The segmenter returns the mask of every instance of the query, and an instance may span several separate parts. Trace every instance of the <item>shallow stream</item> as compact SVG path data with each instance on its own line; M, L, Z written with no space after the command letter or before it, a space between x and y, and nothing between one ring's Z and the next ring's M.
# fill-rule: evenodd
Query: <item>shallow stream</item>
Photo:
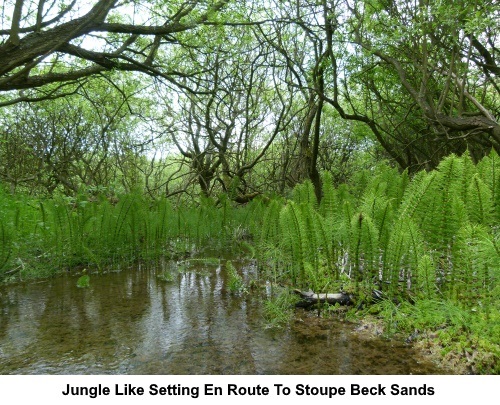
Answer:
M160 270L152 268L139 268L90 276L90 288L77 288L77 276L72 275L36 282L0 287L0 374L438 374L443 372L433 364L420 361L411 347L402 343L376 338L367 338L353 332L355 325L338 320L319 318L315 312L298 310L294 321L285 329L267 328L262 312L265 293L255 290L248 294L234 295L229 290L224 265L211 265L198 262L176 274L172 282L166 282L157 277ZM232 261L246 280L255 277L256 270L252 263Z

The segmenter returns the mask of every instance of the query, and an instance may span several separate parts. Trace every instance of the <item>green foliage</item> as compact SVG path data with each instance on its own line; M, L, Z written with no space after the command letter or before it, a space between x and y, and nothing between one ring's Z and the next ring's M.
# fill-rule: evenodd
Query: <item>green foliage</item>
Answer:
M226 242L245 237L249 223L245 207L234 207L227 201L221 209L211 201L202 202L200 206L184 206L176 208L167 199L150 200L137 193L128 194L111 201L104 196L87 196L83 194L73 198L57 198L42 200L23 197L17 198L1 193L0 198L0 276L6 279L47 276L61 271L84 267L100 271L110 266L118 266L127 263L164 257L169 258L183 257L204 246L227 248L240 245Z
M377 276L379 251L378 253L378 231L370 217L360 212L352 217L350 225L348 251L351 268L350 276L355 280L360 281L364 279L372 279Z
M162 281L168 283L172 283L175 279L175 275L173 271L165 270L163 271L157 275L157 278Z
M282 327L288 324L294 313L294 305L299 301L299 297L286 289L281 289L264 302L264 317L268 327Z
M491 192L491 200L493 204L493 219L496 223L500 223L500 157L496 152L492 151L489 156L487 156L480 161L477 166L477 170L482 180L488 187Z
M293 201L298 204L310 205L317 208L318 203L316 197L313 184L310 180L307 180L302 183L296 186L293 191Z
M400 283L404 292L407 288L408 284L418 291L411 283L416 282L421 286L423 282L431 280L430 275L426 276L421 276L420 271L422 270L427 273L431 272L428 267L429 263L427 258L421 260L424 253L424 245L423 238L419 229L411 219L407 218L403 218L395 223L388 242L384 257L384 280L389 281L389 286L390 296L397 296L402 292L399 287ZM436 280L434 279L431 284L434 285ZM417 280L412 280L412 278L417 278Z
M0 275L2 270L8 261L10 257L12 248L11 247L12 242L12 238L7 228L6 224L2 221L0 224Z
M246 288L242 277L238 273L232 262L228 260L226 263L226 270L228 277L228 288L231 293L236 294L246 292Z
M394 212L393 203L394 205L394 200L389 199L385 192L387 190L367 190L363 197L363 202L361 206L361 211L367 214L372 220L374 225L378 231L378 236L380 247L384 248L387 244L391 230L390 227L393 221Z
M447 356L452 354L456 357L463 357L467 360L465 372L477 374L500 374L500 319L498 307L494 317L486 318L477 306L471 311L465 308L458 302L441 299L430 299L426 297L417 300L413 303L403 302L397 305L388 299L377 304L379 316L386 321L386 331L390 333L403 333L407 335L416 335L428 345L434 345L440 348L442 356Z
M470 313L463 310L450 302L426 299L424 300L418 300L413 304L405 302L398 306L389 300L385 300L379 304L381 309L380 314L390 322L389 329L394 332L399 331L412 333L415 329L422 330L426 328L436 329L442 327L451 326L455 328L468 328L471 317Z
M414 289L416 291L416 295L423 299L435 299L438 291L437 286L436 266L429 255L426 254L420 258L416 272L416 277L413 281L417 283Z
M436 187L432 192L432 205L423 220L424 223L422 227L426 237L434 248L445 254L453 242L453 237L466 219L463 200L460 199L460 188L463 182L462 171L463 169L462 160L453 155L444 159L438 167L435 186Z
M86 274L85 274L81 276L80 276L77 281L77 287L80 288L86 288L90 287L90 276Z
M426 210L432 200L432 196L437 173L435 172L427 173L423 171L416 174L404 195L400 207L399 205L398 216L401 218L407 217L408 218L413 218L418 224L422 223L420 219L426 215Z
M322 178L322 184L323 196L320 204L319 211L322 217L326 219L333 217L337 208L336 193L335 189L333 185L333 180L331 174L328 172L324 172Z
M323 174L323 199L318 207L312 193L311 183L297 186L292 199L283 203L273 199L265 215L263 230L260 234L262 246L277 257L279 251L283 252L274 268L275 278L304 288L324 289L329 283L324 278L334 281L347 276L360 294L367 285L382 291L393 300L410 297L446 298L460 301L463 306L474 306L480 300L486 312L492 299L491 292L499 283L499 239L496 219L495 190L490 186L496 184L495 171L498 158L495 153L475 167L468 153L461 157L452 155L443 160L435 172L420 172L411 179L406 172L399 174L394 169L380 166L378 174L370 178L367 173L359 173L360 183L351 189L347 184L333 188L330 175ZM494 182L485 178L485 173L495 178Z
M280 213L280 227L282 239L281 245L290 255L290 261L292 272L291 279L294 284L300 283L304 276L305 267L307 264L306 250L309 242L304 234L305 229L305 225L298 205L290 200ZM314 246L312 241L310 245Z
M493 224L493 212L494 214L493 196L492 192L488 186L482 181L478 174L474 174L467 190L467 197L466 206L468 215L471 222L488 226Z

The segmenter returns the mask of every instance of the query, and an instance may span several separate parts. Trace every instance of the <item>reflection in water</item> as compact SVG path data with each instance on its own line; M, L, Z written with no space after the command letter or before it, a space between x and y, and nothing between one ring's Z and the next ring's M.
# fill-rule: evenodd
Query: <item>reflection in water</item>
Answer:
M221 266L201 266L197 270L180 274L172 284L158 280L155 270L138 269L111 274L91 275L91 288L77 289L75 277L66 277L32 284L2 287L0 291L0 374L299 374L428 374L441 372L434 366L417 362L410 347L395 342L362 339L352 334L352 325L316 317L312 313L298 312L292 325L283 329L266 329L261 313L262 297L257 293L234 297L227 289L225 272ZM256 270L249 264L240 266L245 277Z

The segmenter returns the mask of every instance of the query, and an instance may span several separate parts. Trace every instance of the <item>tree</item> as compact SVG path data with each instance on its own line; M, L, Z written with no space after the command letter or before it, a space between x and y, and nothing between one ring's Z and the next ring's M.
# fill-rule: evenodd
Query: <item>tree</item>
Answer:
M378 1L368 2L346 2L343 7L350 15L343 18L348 22L340 32L350 36L352 42L359 46L352 75L350 83L360 85L365 101L364 109L388 135L397 136L393 138L384 136L404 160L407 167L436 167L442 157L452 152L463 153L466 149L477 160L493 149L500 151L499 99L500 93L497 82L499 71L497 64L499 24L494 5L490 1L470 2L432 2L421 0L417 2ZM339 14L325 3L326 28L338 26ZM400 128L411 134L399 137Z
M20 90L19 94L7 93L0 106L17 102L52 98L64 95L67 83L74 83L103 72L114 70L139 72L176 83L176 78L184 73L169 70L167 61L158 61L155 56L161 47L177 44L176 34L193 29L209 21L227 4L228 0L212 1L160 2L101 0L83 4L74 0L68 6L64 1L55 0L51 2L16 0L13 8L5 1L2 10L2 28L0 32L0 92ZM54 85L40 93L33 94L25 90Z
M134 109L147 113L148 101L139 99L136 94L140 89L137 81L129 77L113 78L114 85L108 90L109 78L101 78L92 81L79 90L82 94L53 100L47 100L36 103L19 103L3 108L0 118L0 180L9 185L12 192L20 190L52 194L56 191L69 195L77 193L83 188L91 188L117 186L121 183L125 189L130 190L130 184L138 184L137 179L129 179L127 168L136 160L141 151L131 145L141 143L136 131L142 120L137 115L133 116Z
M91 99L100 92L89 91L97 79L127 104L130 114L119 115L134 124L141 118L144 135L136 142L134 133L119 135L129 140L117 144L112 163L135 178L142 176L148 192L153 196L160 187L169 195L179 193L194 185L206 196L222 191L230 193L235 200L244 201L261 191L275 187L280 191L306 178L312 181L318 201L322 194L319 169L327 169L334 155L329 149L341 138L362 150L376 143L403 170L433 169L446 154L468 152L476 161L493 149L500 153L498 35L498 16L491 0L450 2L374 0L295 0L291 2L231 2L227 0L174 1L162 2L95 0L88 5L80 2L12 0L3 3L0 31L0 108L21 102L50 100L76 94ZM148 102L156 107L133 114L134 87L120 88L120 77L139 72L142 80L159 91L147 93ZM75 142L67 152L79 160L79 181L93 184L94 168L109 167L98 159L111 156L107 145L103 154L81 154ZM146 152L146 142L153 149L159 141L177 146L179 170L172 170L172 162ZM19 136L18 148L25 147L31 131L43 136L34 119L22 128L11 120L6 125ZM42 121L62 121L63 112L36 110ZM78 112L71 110L75 129L84 128L75 137L85 139L87 128L78 119ZM339 163L344 164L352 155L350 147L340 147ZM13 184L32 176L20 169ZM63 132L67 147L76 134ZM14 173L10 168L3 170L5 180ZM127 190L136 180L123 181ZM101 119L100 109L94 109L96 119ZM346 178L340 169L338 178Z
M283 85L273 52L266 43L258 43L250 29L236 31L230 27L211 28L198 33L197 38L189 40L193 48L180 49L177 57L188 70L202 71L198 76L190 78L191 87L189 91L176 92L174 97L169 90L160 95L164 102L160 120L163 133L169 137L191 169L191 183L197 183L203 195L208 196L220 191L226 192L236 201L243 203L255 197L268 182L262 181L260 185L250 179L255 168L263 160L272 144L288 127L291 117L292 96Z
M276 32L295 31L295 37L269 34L267 38L285 58L297 88L310 93L310 117L319 116L322 110L316 108L323 103L331 105L343 119L362 123L370 129L375 139L402 169L416 170L436 167L443 156L468 150L476 160L493 149L500 150L500 127L498 123L499 87L495 80L498 75L498 23L492 2L486 1L474 3L466 2L445 2L349 1L339 0L314 2L299 0L293 3L276 3L273 11L280 10ZM310 143L310 161L314 161L317 129ZM305 51L301 56L293 45L298 39L303 41ZM314 169L310 165L310 178L314 182Z

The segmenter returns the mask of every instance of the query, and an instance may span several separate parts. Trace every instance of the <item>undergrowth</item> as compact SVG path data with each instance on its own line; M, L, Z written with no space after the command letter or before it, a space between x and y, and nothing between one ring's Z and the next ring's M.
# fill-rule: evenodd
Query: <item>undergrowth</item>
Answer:
M138 193L121 196L115 202L103 197L80 195L74 198L61 197L45 200L20 196L12 196L0 191L0 281L6 282L48 276L67 271L86 269L98 272L110 267L117 267L140 261L150 262L159 258L174 259L183 259L208 246L214 249L222 249L242 243L249 219L245 209L232 206L229 201L224 202L225 208L217 207L213 200L205 199L191 206L174 207L168 199L150 201Z
M369 312L378 312L378 317L384 320L385 326L385 333L391 336L395 334L401 334L406 337L407 341L417 341L419 347L441 359L445 359L444 365L453 366L455 372L478 374L500 374L500 308L490 312L488 316L477 308L470 309L448 300L420 299L413 303L405 302L396 304L388 300L384 300L370 308Z
M103 196L81 194L73 198L40 199L8 194L0 190L0 281L7 282L84 269L98 271L125 263L163 259L187 260L196 251L208 246L217 249L229 247L249 255L257 261L261 277L276 285L312 290L317 293L345 290L354 295L358 309L370 307L386 320L388 331L432 331L439 334L445 350L466 353L482 350L498 363L500 340L499 314L500 275L500 159L494 152L476 165L467 154L446 157L435 171L418 173L412 178L406 173L384 165L358 173L349 183L335 187L331 175L325 171L322 176L322 199L318 201L311 182L307 181L295 187L289 199L278 197L257 198L243 206L234 205L224 194L217 199L203 198L189 205L176 206L167 199L149 200L137 192L110 200ZM264 311L270 323L280 324L290 318L290 296L281 293L265 303ZM230 291L237 292L244 289L241 279L228 262ZM482 362L475 357L474 372L500 372L485 356Z
M294 305L299 301L298 296L287 289L280 288L274 291L270 297L264 301L263 307L264 315L267 327L271 328L276 327L282 327L288 324L294 315Z
M399 332L418 335L423 340L428 333L438 337L442 345L442 354L454 353L468 364L467 371L477 373L500 373L500 227L499 156L493 152L475 166L467 153L461 157L452 155L443 160L436 171L419 173L410 179L406 172L398 173L394 168L378 166L377 171L359 173L353 184L334 187L329 173L323 174L323 195L319 204L314 194L312 184L308 181L296 187L291 198L285 201L278 199L269 202L260 222L256 254L263 272L271 275L274 282L316 292L333 292L337 285L355 295L356 310L369 309L385 321L387 333Z
M308 181L296 187L290 200L275 199L269 202L261 219L255 218L259 225L256 254L263 269L273 274L276 281L320 292L327 292L330 283L346 276L354 286L370 284L388 299L412 300L416 297L438 298L459 301L468 307L475 306L478 300L482 300L485 312L491 297L490 292L498 285L500 276L500 200L496 188L500 158L493 153L474 167L468 154L461 157L452 155L444 159L436 171L419 173L413 179L389 167L377 167L377 173L365 174L365 185L362 189L345 185L334 188L328 172L323 177L323 196L321 202L317 203L312 184Z

